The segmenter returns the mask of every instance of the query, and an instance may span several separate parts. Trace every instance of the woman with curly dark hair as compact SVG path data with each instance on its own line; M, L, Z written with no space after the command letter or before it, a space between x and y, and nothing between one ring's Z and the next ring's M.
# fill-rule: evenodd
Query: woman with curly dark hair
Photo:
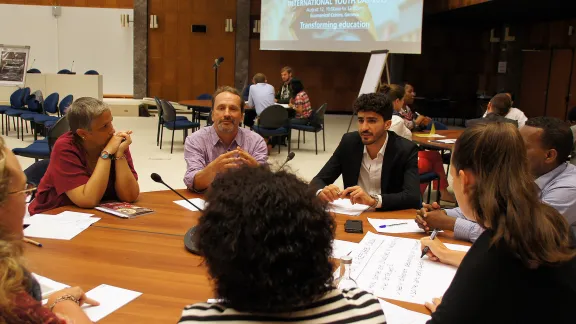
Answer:
M341 291L335 288L332 275L333 269L330 261L335 225L331 216L325 211L324 206L307 185L292 174L285 172L272 172L266 167L235 169L216 179L206 196L207 206L197 228L198 245L208 267L208 271L215 285L215 293L220 302L213 304L201 303L188 306L184 309L180 323L188 323L196 321L258 323L296 322L317 323L340 322L385 323L385 317L377 299L363 290L355 289Z

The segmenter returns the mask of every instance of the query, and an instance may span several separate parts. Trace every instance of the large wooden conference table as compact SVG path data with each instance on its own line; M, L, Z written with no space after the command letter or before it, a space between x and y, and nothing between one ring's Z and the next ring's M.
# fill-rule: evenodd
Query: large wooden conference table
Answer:
M452 150L454 145L455 144L446 144L433 142L431 141L437 140L454 139L458 139L463 132L463 130L437 130L435 134L446 136L442 138L437 138L423 137L415 136L418 134L429 134L429 132L417 132L413 133L412 140L415 143L422 146L440 150Z
M183 245L183 236L189 228L197 223L200 213L191 211L172 202L181 199L169 191L159 191L142 193L136 205L153 209L155 213L132 219L123 219L95 210L87 210L70 206L52 210L47 214L57 214L63 211L91 212L102 219L69 241L42 239L38 239L44 246L40 248L27 244L25 253L30 270L48 278L73 286L81 286L86 292L102 283L141 292L141 296L101 320L100 323L175 323L179 319L183 306L204 301L214 297L211 284L201 257L192 254L186 251ZM364 231L374 231L366 218L397 218L414 219L415 209L393 212L378 212L364 213L357 217L334 214L337 225L335 238L359 243L364 234L344 233L344 224L347 219L362 219ZM392 300L388 301L411 310L423 313L429 313L423 305ZM447 231L439 234L444 242L470 245L452 238L453 232ZM425 234L410 233L412 234L389 234L394 236L419 239ZM183 190L178 191L189 199L202 196Z

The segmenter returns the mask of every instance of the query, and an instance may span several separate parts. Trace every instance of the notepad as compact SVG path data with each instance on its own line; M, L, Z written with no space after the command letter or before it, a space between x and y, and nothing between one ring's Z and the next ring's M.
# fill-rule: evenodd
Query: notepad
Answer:
M327 205L327 210L339 214L344 214L353 216L357 216L371 207L363 204L352 204L349 199L344 199L340 198L332 202Z
M373 226L376 231L380 233L424 233L425 231L418 227L414 219L378 219L368 218L369 223ZM384 228L379 227L385 225L391 225L393 224L402 224L400 225L388 226Z
M185 200L179 200L173 202L183 207L192 211L199 211L198 209L193 206L188 202ZM205 202L203 199L199 198L192 198L194 199L189 199L190 201L200 208L203 209L205 208Z
M86 293L86 296L97 301L101 304L98 306L83 305L82 307L88 317L95 322L100 320L138 297L143 293L103 284Z

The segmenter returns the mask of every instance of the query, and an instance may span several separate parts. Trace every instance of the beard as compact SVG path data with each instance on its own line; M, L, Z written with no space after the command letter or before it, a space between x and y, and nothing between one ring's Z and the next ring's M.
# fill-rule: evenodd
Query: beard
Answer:
M360 133L362 143L365 145L369 145L373 144L382 138L383 135L384 137L385 132L384 130L384 132L379 134L375 134L367 132L363 133ZM367 139L365 139L364 136L371 136Z
M233 133L237 128L237 123L235 120L231 119L222 119L217 122L217 127L220 132L227 133ZM230 124L224 125L223 122L230 122Z

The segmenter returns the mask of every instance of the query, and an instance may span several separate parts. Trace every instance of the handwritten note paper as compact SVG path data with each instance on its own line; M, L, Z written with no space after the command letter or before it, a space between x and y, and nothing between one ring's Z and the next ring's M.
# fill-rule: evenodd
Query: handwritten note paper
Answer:
M379 297L399 300L421 304L435 297L442 296L450 284L456 272L457 268L428 260L426 256L421 259L421 246L419 240L386 236L368 232L352 254L353 260L351 272L352 278L356 280L358 286L374 294Z

